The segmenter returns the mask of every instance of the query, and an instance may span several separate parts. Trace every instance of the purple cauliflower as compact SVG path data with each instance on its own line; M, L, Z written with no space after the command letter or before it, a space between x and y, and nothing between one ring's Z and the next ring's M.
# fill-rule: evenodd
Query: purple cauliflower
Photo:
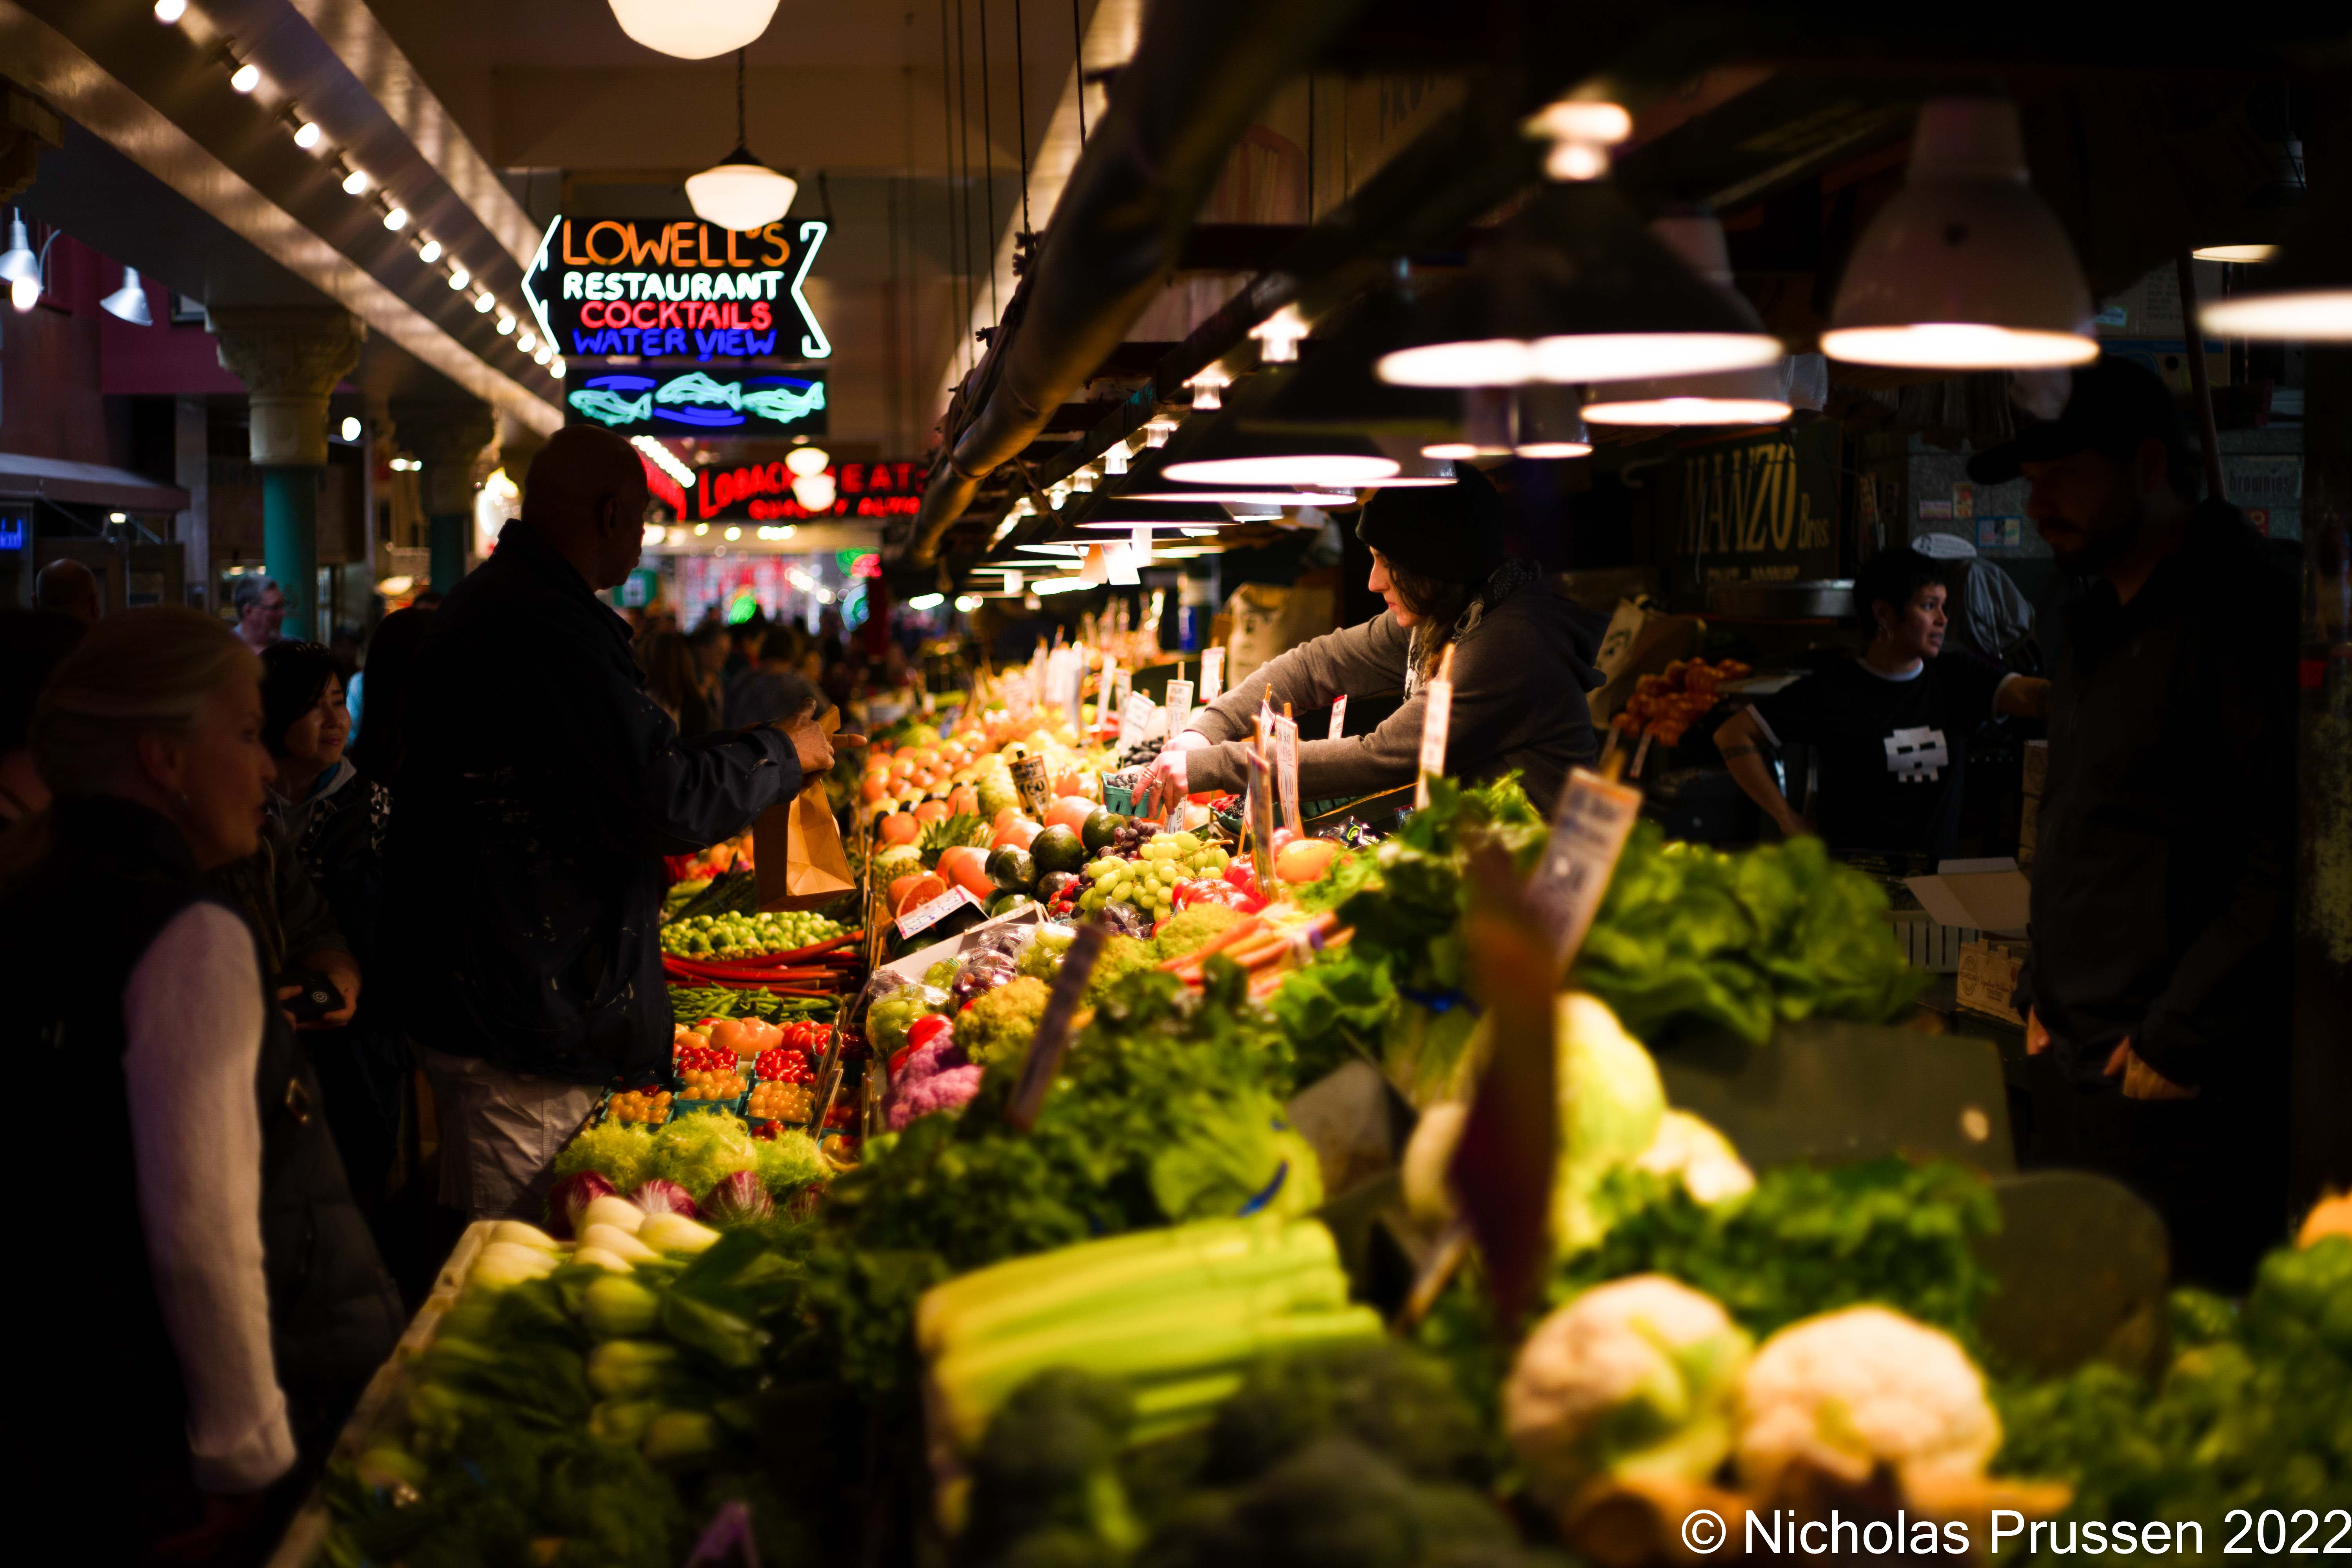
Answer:
M969 1065L969 1058L955 1042L951 1031L942 1031L926 1046L911 1053L894 1079L893 1089L901 1090L943 1071Z
M901 1131L917 1117L961 1109L978 1093L985 1071L978 1064L950 1068L910 1084L893 1097L887 1117L892 1131Z

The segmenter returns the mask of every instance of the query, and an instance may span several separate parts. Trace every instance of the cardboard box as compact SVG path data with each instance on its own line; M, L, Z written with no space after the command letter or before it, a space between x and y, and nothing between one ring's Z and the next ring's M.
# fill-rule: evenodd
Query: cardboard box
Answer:
M2011 1005L2024 959L2030 951L2029 942L1995 940L1963 943L1958 973L1957 1001L1962 1007L2022 1026L2025 1019Z
M2011 858L1943 861L1935 876L1906 878L1905 883L1931 919L1939 924L2000 936L2023 937L2028 923L2031 884Z
M2030 798L2038 798L2043 794L2048 767L2049 747L2047 740L2029 740L2023 745L2021 772L2023 794Z
M2029 868L2033 864L2041 796L2028 793L2021 801L2019 847L2017 858L2021 868Z

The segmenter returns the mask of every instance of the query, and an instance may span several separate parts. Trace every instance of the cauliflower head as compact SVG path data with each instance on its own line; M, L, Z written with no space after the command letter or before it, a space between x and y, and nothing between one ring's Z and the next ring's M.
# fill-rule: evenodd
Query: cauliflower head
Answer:
M1664 1275L1642 1275L1594 1288L1545 1319L1524 1342L1504 1390L1505 1427L1527 1470L1530 1492L1548 1505L1563 1506L1586 1481L1602 1474L1697 1482L1711 1474L1732 1450L1735 1393L1752 1342L1715 1300Z
M1756 1178L1721 1132L1703 1119L1686 1111L1667 1110L1654 1141L1634 1163L1635 1169L1664 1175L1679 1176L1693 1199L1703 1205L1714 1205L1754 1190Z
M1737 1457L1741 1479L1753 1489L1770 1492L1791 1464L1803 1460L1856 1485L1865 1481L1880 1463L1889 1465L1907 1488L1915 1477L1958 1479L1980 1475L2001 1442L2001 1430L1979 1370L1953 1337L1885 1307L1864 1305L1811 1317L1784 1328L1763 1343L1739 1381Z

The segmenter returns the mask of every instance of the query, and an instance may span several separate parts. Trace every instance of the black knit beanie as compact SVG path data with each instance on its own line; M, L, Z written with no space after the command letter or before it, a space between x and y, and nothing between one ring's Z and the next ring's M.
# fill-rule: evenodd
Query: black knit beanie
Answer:
M1455 482L1451 485L1380 488L1362 509L1356 531L1359 538L1407 573L1450 583L1475 584L1485 581L1504 562L1504 506L1489 480L1473 466L1454 463Z

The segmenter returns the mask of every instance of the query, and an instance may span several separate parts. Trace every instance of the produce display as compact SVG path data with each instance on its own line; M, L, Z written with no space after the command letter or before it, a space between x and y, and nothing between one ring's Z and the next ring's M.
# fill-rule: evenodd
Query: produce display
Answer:
M740 959L766 956L806 956L822 944L852 935L841 923L814 912L764 912L689 916L666 922L661 931L662 950L667 954Z
M1044 905L1016 920L916 936L820 1022L765 990L745 1010L679 1008L673 1086L620 1090L561 1154L546 1226L492 1232L387 1417L327 1481L331 1563L678 1563L717 1520L740 1519L761 1561L1094 1568L1471 1568L1683 1561L1675 1529L1692 1509L1776 1518L1834 1506L1937 1518L1995 1500L2035 1519L2148 1522L2247 1507L2344 1508L2352 1495L2352 1208L2315 1213L2301 1248L2273 1254L2243 1306L2176 1291L2157 1375L2095 1363L2050 1376L2003 1363L1980 1326L1997 1287L1982 1249L2001 1212L1984 1176L1947 1162L1749 1164L1719 1130L1670 1102L1654 1054L1700 1030L1752 1041L1807 1017L1885 1022L1914 993L1874 886L1801 843L1725 856L1636 831L1554 1009L1559 1140L1541 1201L1554 1255L1525 1322L1498 1326L1475 1248L1412 1284L1465 1215L1448 1173L1495 1038L1464 932L1473 853L1492 847L1531 870L1547 828L1516 784L1432 783L1431 802L1386 839L1282 839L1265 888L1241 847L1207 826L1170 833L1099 809L1101 752L984 684L954 728L909 725L851 782L878 843L867 871L877 900L948 888ZM1370 1222L1329 1190L1302 1090L1369 1060L1405 1099L1395 1201ZM1087 920L1107 928L1059 1069L1025 1131L1007 1116L1045 1005ZM1011 790L1012 752L1045 756L1057 794L1040 821ZM688 1094L731 1088L742 1106L677 1113ZM807 1131L820 1092L835 1095L822 1144Z

